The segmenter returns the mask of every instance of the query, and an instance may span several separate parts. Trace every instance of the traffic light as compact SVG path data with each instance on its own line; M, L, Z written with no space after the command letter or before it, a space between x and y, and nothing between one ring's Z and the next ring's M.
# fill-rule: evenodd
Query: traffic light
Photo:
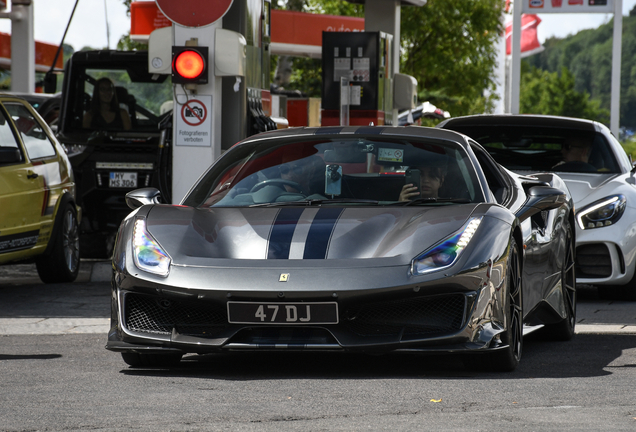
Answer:
M172 46L172 80L173 84L208 84L208 47L200 46Z

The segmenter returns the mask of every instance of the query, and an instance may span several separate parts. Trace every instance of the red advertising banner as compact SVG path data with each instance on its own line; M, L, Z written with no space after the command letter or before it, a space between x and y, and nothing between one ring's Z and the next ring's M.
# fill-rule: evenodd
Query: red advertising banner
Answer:
M541 20L537 15L531 14L524 14L521 18L522 29L521 34L521 56L523 57L542 51L543 48L538 39L537 28ZM512 23L508 23L505 30L506 50L507 55L511 55L511 39Z

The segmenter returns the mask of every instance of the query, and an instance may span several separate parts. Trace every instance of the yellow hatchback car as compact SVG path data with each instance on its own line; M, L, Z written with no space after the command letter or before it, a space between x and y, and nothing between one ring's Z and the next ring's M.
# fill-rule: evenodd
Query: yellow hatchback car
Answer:
M14 96L0 94L0 264L22 261L34 261L41 280L46 283L72 282L76 279L80 264L78 220L81 215L77 206L75 197L76 191L71 165L63 147L57 140L48 126L27 101Z

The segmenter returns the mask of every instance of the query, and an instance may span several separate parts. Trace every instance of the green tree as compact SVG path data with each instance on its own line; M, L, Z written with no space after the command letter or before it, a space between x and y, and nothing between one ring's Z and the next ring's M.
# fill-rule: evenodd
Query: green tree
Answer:
M587 92L580 92L575 89L575 76L563 66L560 73L546 71L523 64L522 69L520 91L520 113L555 115L583 118L605 122L609 122L609 111L600 107L600 102L591 98Z
M428 101L449 112L454 116L486 112L493 108L496 96L491 92L495 87L496 43L503 31L501 18L504 2L500 0L465 0L459 1L437 0L429 0L424 7L403 7L401 17L401 42L402 50L400 72L414 76L418 81L419 101Z
M559 72L564 66L573 74L576 91L589 94L592 99L599 101L600 107L606 110L610 109L613 24L613 20L595 29L585 30L566 38L550 38L544 42L545 51L524 59L521 63L550 72ZM627 128L636 129L636 55L636 8L634 8L627 17L623 18L620 99L620 125Z

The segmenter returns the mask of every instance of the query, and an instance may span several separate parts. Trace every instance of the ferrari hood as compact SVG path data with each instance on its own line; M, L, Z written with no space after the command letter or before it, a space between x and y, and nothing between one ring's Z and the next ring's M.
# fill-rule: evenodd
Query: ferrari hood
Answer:
M186 207L158 205L151 209L147 218L147 229L172 258L174 265L214 265L210 260L223 259L267 260L317 260L389 258L392 264L408 264L413 257L460 229L475 210L475 205L464 205L390 208L348 207L217 208L201 209Z
M622 174L587 174L565 173L557 173L566 183L576 205L577 204L583 202L587 197L608 184L621 175Z

